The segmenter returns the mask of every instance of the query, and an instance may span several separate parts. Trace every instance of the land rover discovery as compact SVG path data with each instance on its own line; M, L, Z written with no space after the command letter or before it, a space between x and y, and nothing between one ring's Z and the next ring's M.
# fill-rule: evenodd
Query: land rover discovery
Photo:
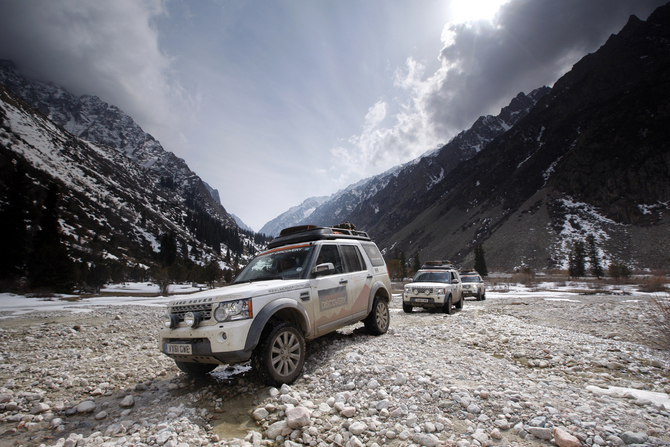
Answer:
M351 224L343 227L304 226L285 229L268 245L268 249L253 258L229 286L179 298L169 303L166 323L159 336L161 351L173 359L181 370L191 375L204 375L221 364L234 364L249 361L265 383L276 386L291 383L300 375L305 359L305 342L362 320L368 332L375 335L386 334L390 323L389 304L391 297L391 284L384 260L376 245L365 232L357 231Z

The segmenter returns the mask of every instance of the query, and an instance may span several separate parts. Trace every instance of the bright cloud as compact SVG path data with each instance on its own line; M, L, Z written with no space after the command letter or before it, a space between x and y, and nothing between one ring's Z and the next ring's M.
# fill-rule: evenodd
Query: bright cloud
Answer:
M632 3L614 5L608 0L547 2L531 0L483 0L479 2L456 0L451 3L453 17L462 21L446 23L441 36L443 47L438 56L441 65L433 74L426 74L424 64L409 57L404 68L396 72L394 86L398 89L394 112L386 114L386 128L380 121L374 126L365 125L359 135L355 135L331 151L337 164L351 166L357 173L370 175L372 168L388 168L416 157L451 139L460 131L469 128L480 115L495 114L521 91L527 93L544 85L551 85L585 54L603 44L610 33L617 32L625 23L633 7ZM651 9L653 1L645 1L643 6Z

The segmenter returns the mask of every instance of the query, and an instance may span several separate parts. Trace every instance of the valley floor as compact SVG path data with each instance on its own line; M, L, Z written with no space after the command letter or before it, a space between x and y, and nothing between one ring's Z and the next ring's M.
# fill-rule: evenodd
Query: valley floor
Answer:
M248 367L220 367L198 384L181 373L158 349L157 336L164 313L165 298L124 299L123 305L92 300L68 301L22 302L26 298L2 295L0 304L0 446L65 446L218 445L411 446L550 445L555 433L566 433L582 445L670 445L670 351L657 349L654 342L662 333L652 301L667 298L666 294L643 294L631 286L598 291L576 284L541 284L529 288L503 282L489 285L486 301L466 301L464 309L452 315L422 311L403 313L399 294L391 302L391 330L381 337L368 336L360 324L308 343L304 374L295 384L277 389L261 386ZM292 421L292 407L306 408L307 422Z

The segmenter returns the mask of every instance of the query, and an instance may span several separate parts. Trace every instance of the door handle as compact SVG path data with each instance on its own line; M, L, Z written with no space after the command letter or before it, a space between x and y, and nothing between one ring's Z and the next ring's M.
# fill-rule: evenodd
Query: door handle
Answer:
M348 283L348 280L344 279L343 279L341 280L340 280L339 284L344 284Z

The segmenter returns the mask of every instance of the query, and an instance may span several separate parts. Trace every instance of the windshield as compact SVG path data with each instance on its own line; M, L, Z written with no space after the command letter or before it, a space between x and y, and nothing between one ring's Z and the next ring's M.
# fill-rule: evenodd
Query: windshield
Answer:
M308 262L313 249L312 245L304 245L300 246L293 246L267 252L261 254L256 257L242 270L233 283L268 280L273 279L301 279L306 277Z
M450 282L449 272L420 272L416 274L412 282Z
M472 283L480 282L479 278L476 276L461 276L462 282L474 282Z

